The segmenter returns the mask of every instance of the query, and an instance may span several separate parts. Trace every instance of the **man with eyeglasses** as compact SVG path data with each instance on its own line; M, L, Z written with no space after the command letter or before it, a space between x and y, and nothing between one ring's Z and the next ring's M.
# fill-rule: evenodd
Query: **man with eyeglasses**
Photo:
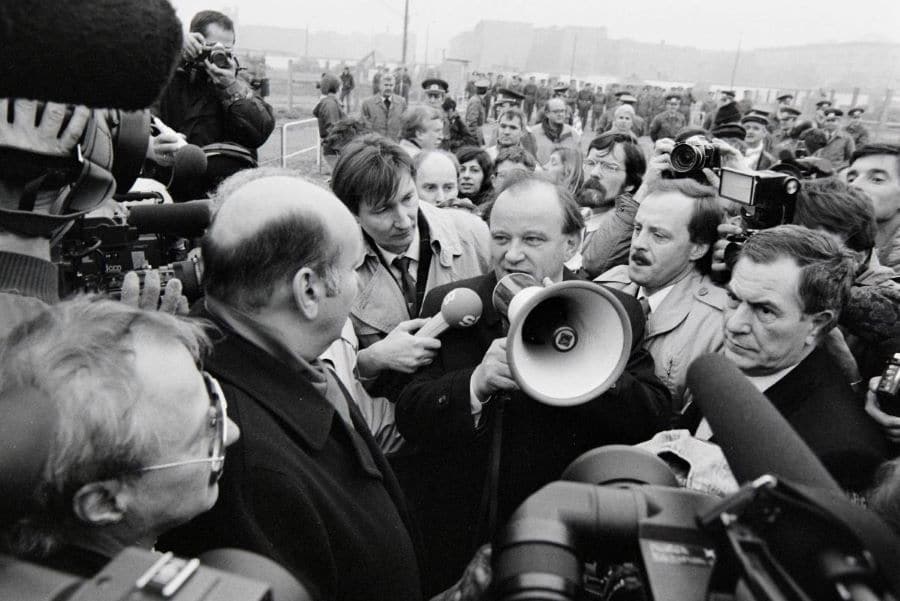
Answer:
M594 277L617 265L622 265L627 262L634 216L638 206L632 195L641 187L647 165L641 147L632 135L608 132L597 137L591 142L584 164L585 183L579 201L583 206L587 206L597 213L604 212L603 219L585 243L583 250L583 267L590 276ZM599 191L596 195L588 195L591 190Z
M535 140L537 162L542 165L547 163L554 147L560 146L578 149L580 144L581 137L571 126L566 123L567 113L567 104L565 99L557 97L550 99L547 103L542 120L531 129Z
M826 133L826 145L815 152L814 156L829 160L837 172L848 166L855 149L855 145L851 136L841 129L841 121L844 114L842 110L828 107L824 111L824 123L823 128Z
M199 325L159 312L142 311L119 302L81 297L52 306L13 330L0 347L0 401L6 421L26 408L30 416L20 429L10 430L9 420L4 424L5 466L10 462L9 453L28 451L15 462L35 466L30 480L4 493L25 496L23 512L3 533L5 551L65 572L91 577L128 545L152 549L160 535L210 509L216 502L225 461L225 450L239 438L238 428L227 418L225 398L217 381L197 366L209 341Z

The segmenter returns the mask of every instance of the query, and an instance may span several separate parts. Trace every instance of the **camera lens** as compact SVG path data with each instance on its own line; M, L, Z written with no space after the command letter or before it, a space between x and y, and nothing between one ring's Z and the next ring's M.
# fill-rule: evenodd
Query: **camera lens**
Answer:
M698 149L691 145L686 143L680 143L675 145L670 155L670 161L673 171L680 173L688 173L698 168L702 162L703 158L702 154Z

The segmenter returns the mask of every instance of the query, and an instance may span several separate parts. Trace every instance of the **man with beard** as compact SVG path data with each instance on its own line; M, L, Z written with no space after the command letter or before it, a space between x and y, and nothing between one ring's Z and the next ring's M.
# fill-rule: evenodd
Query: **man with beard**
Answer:
M586 244L583 253L583 266L587 273L594 277L617 265L621 265L627 262L634 216L638 206L632 196L641 185L646 166L643 153L637 141L632 136L610 132L599 136L592 141L584 162L585 182L582 198L586 198L584 191L602 187L606 192L600 204L609 208L604 221Z
M574 129L565 123L567 112L566 102L561 98L552 98L547 102L546 113L542 121L532 129L536 144L536 157L539 164L545 164L549 159L553 148L557 146L579 149L580 137Z

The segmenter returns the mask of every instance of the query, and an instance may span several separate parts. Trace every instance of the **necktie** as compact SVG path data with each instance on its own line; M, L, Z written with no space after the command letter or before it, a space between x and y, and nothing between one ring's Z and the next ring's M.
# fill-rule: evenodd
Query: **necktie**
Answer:
M384 97L384 103L387 111L389 112L390 108L391 101L389 97Z
M646 320L651 312L651 308L647 297L642 297L638 299L638 300Z
M410 315L415 315L416 291L416 281L409 272L410 258L406 256L397 256L392 260L392 265L400 271L400 280L402 291L408 307Z

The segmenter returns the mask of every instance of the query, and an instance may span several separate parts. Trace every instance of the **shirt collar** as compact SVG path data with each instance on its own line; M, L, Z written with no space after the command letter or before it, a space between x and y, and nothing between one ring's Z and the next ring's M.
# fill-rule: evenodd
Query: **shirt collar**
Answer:
M394 253L383 248L376 244L377 251L382 255L386 265L391 266L394 259L400 256L406 256L413 262L418 263L420 256L420 234L419 229L417 226L414 231L414 236L407 250L400 254Z
M674 287L674 283L661 289L650 295L646 295L646 291L643 286L639 287L637 297L638 299L647 298L651 311L651 312L656 311Z

